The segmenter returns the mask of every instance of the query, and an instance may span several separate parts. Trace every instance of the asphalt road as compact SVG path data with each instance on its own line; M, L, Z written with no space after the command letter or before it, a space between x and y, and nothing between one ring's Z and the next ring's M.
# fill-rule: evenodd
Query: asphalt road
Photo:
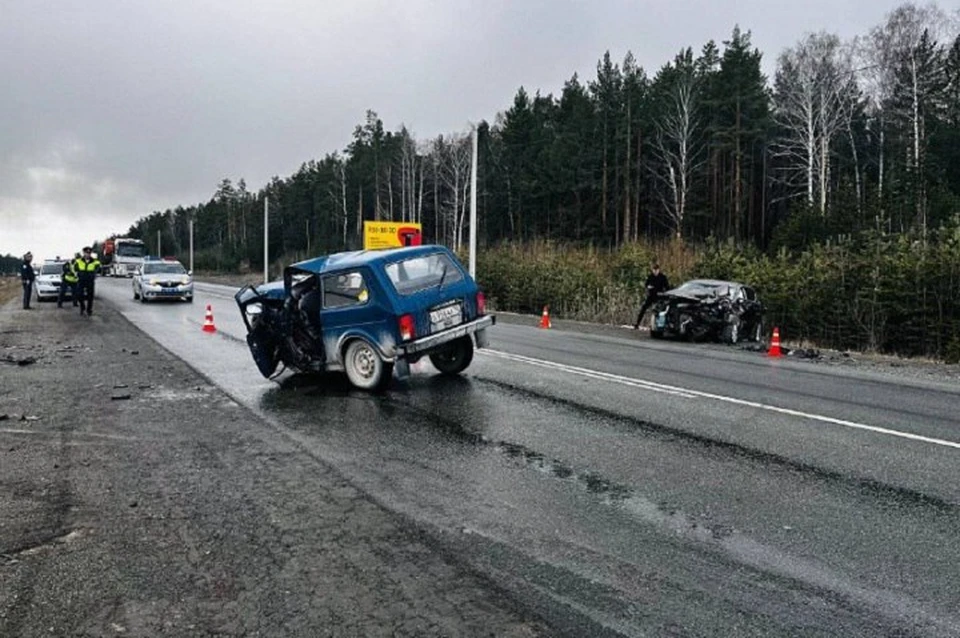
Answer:
M874 635L960 636L960 392L955 385L816 366L723 347L655 342L631 332L545 330L502 322L493 330L490 350L478 356L462 379L441 379L426 362L382 397L353 392L341 377L266 382L258 375L243 342L243 328L228 287L198 284L196 304L134 304L128 281L102 281L99 295L140 329L275 427L276 434L330 468L384 509L406 521L563 635ZM205 303L213 304L218 332L213 336L200 331Z

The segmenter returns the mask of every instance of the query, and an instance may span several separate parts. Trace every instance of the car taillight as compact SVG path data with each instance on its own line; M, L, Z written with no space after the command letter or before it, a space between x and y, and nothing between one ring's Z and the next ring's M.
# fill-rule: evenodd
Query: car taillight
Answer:
M479 315L486 315L485 296L483 292L478 292L476 297L477 313Z
M398 322L399 324L399 330L401 341L407 341L413 339L415 335L414 319L412 314L405 314L400 317Z

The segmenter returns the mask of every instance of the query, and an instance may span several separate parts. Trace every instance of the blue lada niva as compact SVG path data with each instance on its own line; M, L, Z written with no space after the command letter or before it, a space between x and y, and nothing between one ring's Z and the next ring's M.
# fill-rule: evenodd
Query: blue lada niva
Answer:
M383 250L336 253L293 264L284 269L283 280L240 289L235 297L248 330L247 341L257 367L264 377L272 378L281 366L299 372L344 371L353 385L366 390L386 388L395 370L399 378L409 375L409 364L426 356L441 373L455 375L468 368L475 349L487 346L487 329L495 324L495 317L486 313L484 295L453 253L442 246L432 245Z

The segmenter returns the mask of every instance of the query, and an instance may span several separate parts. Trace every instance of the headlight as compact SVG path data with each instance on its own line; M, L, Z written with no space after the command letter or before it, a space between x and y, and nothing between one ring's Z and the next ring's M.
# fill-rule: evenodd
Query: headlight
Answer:
M148 282L149 285L152 286L157 286L158 284L158 280L153 278L151 278Z
M189 285L191 282L190 278L188 277L182 277L181 282L182 285Z

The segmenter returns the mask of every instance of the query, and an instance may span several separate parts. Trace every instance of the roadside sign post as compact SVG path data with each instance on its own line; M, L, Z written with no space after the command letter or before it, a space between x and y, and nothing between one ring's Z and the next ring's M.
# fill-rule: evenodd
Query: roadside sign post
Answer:
M194 270L194 220L191 218L189 221L189 255L190 273L192 274Z
M265 196L264 201L264 283L268 283L268 234L269 204L269 200L267 196Z
M471 277L475 279L476 275L477 226L477 174L478 152L478 130L474 124L472 134L471 188L470 196L469 247L469 273Z

